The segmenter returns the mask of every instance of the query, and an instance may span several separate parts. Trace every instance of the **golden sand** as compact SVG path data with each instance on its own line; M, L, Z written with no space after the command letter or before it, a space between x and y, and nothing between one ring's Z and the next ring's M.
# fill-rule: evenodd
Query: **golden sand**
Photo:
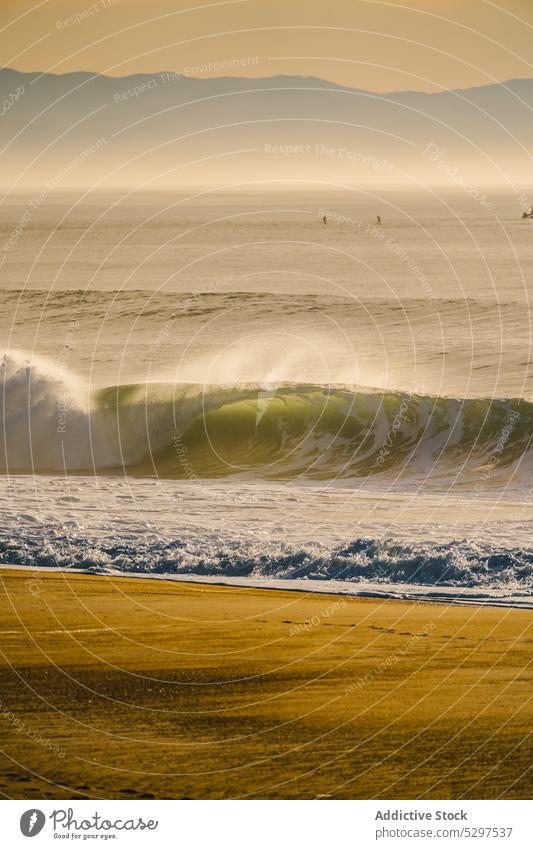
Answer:
M0 789L4 796L18 798L155 798L529 798L527 735L532 724L531 683L532 616L529 611L320 595L61 573L26 572L1 570L1 648L0 733L3 750Z

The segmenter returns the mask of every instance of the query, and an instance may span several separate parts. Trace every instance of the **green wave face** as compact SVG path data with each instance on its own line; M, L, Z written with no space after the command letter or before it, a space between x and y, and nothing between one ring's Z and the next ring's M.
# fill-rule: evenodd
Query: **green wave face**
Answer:
M186 449L189 461L204 475L224 475L234 473L260 473L267 476L299 475L309 472L319 477L329 474L327 467L327 457L336 442L337 447L351 445L352 452L365 440L366 430L363 423L350 414L349 401L338 395L328 395L318 391L302 395L281 395L274 397L262 396L226 404L195 419L182 436L182 444Z
M99 395L99 409L115 413L125 457L140 453L138 443L134 452L128 451L131 441L145 443L146 450L139 461L126 463L128 474L155 474L165 477L197 479L232 475L287 480L300 478L322 480L365 477L374 475L423 474L461 475L470 480L480 480L484 487L501 482L501 475L530 463L528 452L533 426L533 406L522 400L464 400L350 389L285 385L268 390L255 386L221 387L127 387L107 390Z

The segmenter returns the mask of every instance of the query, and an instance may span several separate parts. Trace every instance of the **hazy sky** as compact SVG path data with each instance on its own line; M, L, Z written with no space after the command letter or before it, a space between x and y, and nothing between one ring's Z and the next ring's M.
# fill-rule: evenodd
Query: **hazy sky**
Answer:
M86 70L118 75L165 70L200 76L234 75L247 76L270 76L278 73L315 75L356 87L380 91L406 89L434 90L479 85L512 78L533 77L533 0L328 0L231 0L222 3L211 0L0 0L0 46L3 64L21 70L63 72Z

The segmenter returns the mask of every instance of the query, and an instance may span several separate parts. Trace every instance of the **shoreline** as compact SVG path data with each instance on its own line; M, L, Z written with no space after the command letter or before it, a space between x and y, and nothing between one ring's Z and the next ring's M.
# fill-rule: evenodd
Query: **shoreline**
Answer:
M0 688L0 746L3 751L0 790L7 798L278 798L372 798L405 799L530 798L528 737L532 719L530 662L533 622L513 609L289 592L184 581L137 580L69 571L7 568L0 571Z
M384 583L377 584L348 581L293 579L186 574L130 572L107 569L97 569L69 567L28 566L24 565L0 564L0 570L17 570L41 572L51 574L59 572L113 578L157 580L178 583L205 584L211 586L248 588L280 592L291 592L388 600L501 608L507 608L517 610L533 610L533 595L519 595L498 597L493 591L492 595L480 588L433 587L426 585Z

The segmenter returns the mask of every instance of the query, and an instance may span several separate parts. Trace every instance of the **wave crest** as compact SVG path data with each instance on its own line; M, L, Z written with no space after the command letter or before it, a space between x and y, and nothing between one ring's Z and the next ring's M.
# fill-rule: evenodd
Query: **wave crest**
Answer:
M497 481L500 475L515 470L529 450L533 426L533 405L521 399L457 399L344 386L322 386L294 383L202 386L198 384L136 384L107 388L94 393L72 375L53 364L21 354L5 355L1 366L3 399L1 468L5 471L18 472L76 471L113 472L190 479L238 475L276 479L340 479L384 475L437 473L448 476L465 474L487 486Z

